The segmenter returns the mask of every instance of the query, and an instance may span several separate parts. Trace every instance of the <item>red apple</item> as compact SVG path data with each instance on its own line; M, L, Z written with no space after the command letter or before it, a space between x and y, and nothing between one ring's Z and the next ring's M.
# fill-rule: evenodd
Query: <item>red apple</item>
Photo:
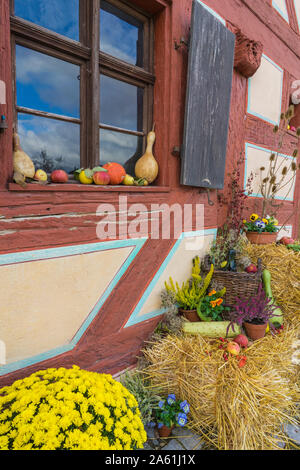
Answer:
M289 237L285 236L286 237L282 237L280 240L280 243L285 244L283 245L293 244L295 243L293 239Z
M227 346L227 351L233 355L238 355L240 351L240 345L235 342L229 342Z
M54 183L66 183L68 180L68 174L63 170L56 170L51 173L51 181Z
M108 172L106 171L97 171L99 172L95 172L93 176L94 183L97 185L109 185L110 183L110 177Z
M245 348L248 346L248 339L245 335L241 334L234 338L234 342L238 344L240 347Z
M253 264L251 264L244 270L248 273L256 273L257 271L257 266Z

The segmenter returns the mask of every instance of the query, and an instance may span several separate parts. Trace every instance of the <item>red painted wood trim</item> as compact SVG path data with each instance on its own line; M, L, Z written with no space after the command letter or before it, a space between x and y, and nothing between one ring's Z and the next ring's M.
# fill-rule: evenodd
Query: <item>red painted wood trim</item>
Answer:
M0 187L6 186L8 176L12 174L12 169L13 165L12 160L12 124L13 120L12 109L12 92L11 85L12 81L11 70L11 53L10 30L10 11L9 0L1 0L0 5L0 78L6 85L6 105L0 105L0 114L6 115L6 121L9 127L4 132L0 133L0 160L1 164L0 181Z
M171 188L164 186L105 186L74 184L70 183L62 184L53 184L43 185L32 183L28 183L27 188L23 188L15 183L9 183L9 190L11 191L28 192L26 191L49 192L113 192L117 192L124 193L122 192L133 193L146 193L169 192Z

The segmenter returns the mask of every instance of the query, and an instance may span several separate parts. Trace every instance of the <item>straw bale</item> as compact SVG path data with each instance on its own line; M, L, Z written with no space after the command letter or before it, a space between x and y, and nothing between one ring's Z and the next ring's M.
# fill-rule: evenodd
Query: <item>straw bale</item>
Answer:
M299 368L291 362L292 344L297 338L298 331L289 324L284 332L276 336L270 334L249 346L246 352L247 362L243 368L239 368L237 359L232 356L226 363L223 358L223 350L219 349L220 341L198 336L170 335L148 346L144 351L148 364L144 371L154 387L159 385L165 393L175 393L182 400L186 399L191 405L189 426L202 436L203 440L221 450L257 450L280 449L279 442L287 443L287 437L283 431L284 423L297 424L297 403L299 399Z
M264 267L270 271L271 275L271 286L273 295L276 302L281 308L285 315L285 320L297 323L300 328L300 252L295 252L291 249L287 249L284 245L277 244L263 245L257 245L249 243L243 248L253 262L256 263L259 256L262 260Z

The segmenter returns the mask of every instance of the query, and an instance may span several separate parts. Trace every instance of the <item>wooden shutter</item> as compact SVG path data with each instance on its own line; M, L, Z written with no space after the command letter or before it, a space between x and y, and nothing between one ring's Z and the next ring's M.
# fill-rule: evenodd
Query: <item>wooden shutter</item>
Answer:
M194 0L193 4L189 56L186 104L183 145L181 153L182 158L181 179L181 184L191 186L221 189L224 185L224 179L230 104L234 58L235 36L214 16L201 5L198 0Z

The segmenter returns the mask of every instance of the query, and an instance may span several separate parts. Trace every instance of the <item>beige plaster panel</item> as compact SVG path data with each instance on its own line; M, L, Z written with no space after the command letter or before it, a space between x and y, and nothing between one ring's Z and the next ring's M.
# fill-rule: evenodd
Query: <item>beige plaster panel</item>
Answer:
M5 342L8 363L34 356L66 344L70 341L94 307L133 249L132 246L111 250L46 260L23 263L0 267L0 296L1 300L0 315L0 340Z
M286 4L286 0L272 0L272 4L275 9L276 7L284 14L282 15L286 20L288 17L287 7Z
M198 255L202 259L208 250L214 238L214 234L204 236L192 237L182 239L175 253L163 272L148 298L137 316L140 317L161 309L161 300L160 296L161 292L165 287L164 282L169 280L170 275L180 285L191 277L192 261L194 257Z
M282 91L283 71L278 68L263 55L261 62L261 65L253 77L249 79L248 109L248 113L256 115L273 123L279 123L281 113L282 95Z
M254 179L252 184L253 190L253 195L260 194L260 174L262 174L262 179L267 176L267 171L269 167L269 159L272 152L268 150L264 150L259 148L248 146L247 149L247 170L246 179L250 176L252 170L254 174ZM291 181L290 183L277 193L276 198L281 199L287 197L288 200L292 200L294 195L295 181ZM290 167L291 158L287 158L283 156L278 156L278 166L281 164L279 172L278 173L280 178L281 175L281 171L284 166ZM291 169L283 179L283 184L291 179L293 172ZM265 167L265 171L260 172L260 167Z
M300 0L294 0L294 4L295 8L298 21L299 27L300 25Z

